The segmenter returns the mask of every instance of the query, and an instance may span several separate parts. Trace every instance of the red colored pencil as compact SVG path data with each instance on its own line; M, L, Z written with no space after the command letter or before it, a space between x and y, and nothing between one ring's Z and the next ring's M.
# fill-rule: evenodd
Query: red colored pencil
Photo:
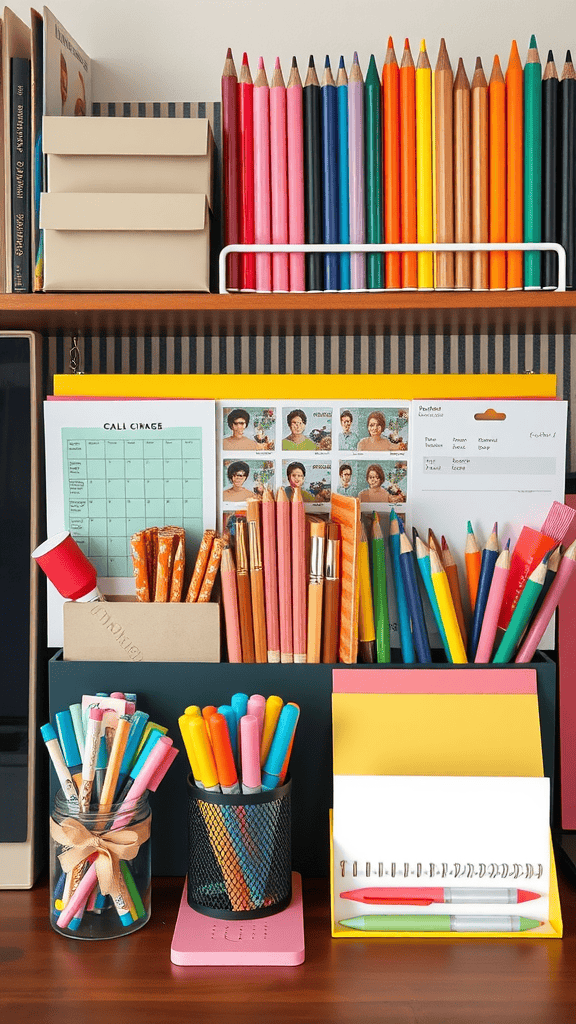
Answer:
M253 83L246 53L244 53L238 85L238 100L240 151L240 166L239 170L240 190L240 240L242 244L255 244L254 159L253 92ZM241 259L241 290L256 290L256 262L254 253L244 253Z

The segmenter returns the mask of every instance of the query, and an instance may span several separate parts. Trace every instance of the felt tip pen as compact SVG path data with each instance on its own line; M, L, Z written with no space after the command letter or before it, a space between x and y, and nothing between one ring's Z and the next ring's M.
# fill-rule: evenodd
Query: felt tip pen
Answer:
M226 720L224 716L216 712L212 715L207 723L212 744L219 782L222 793L232 795L240 793L240 788Z
M77 788L81 785L82 771L82 756L79 749L75 734L72 716L69 709L66 709L55 714L55 719L56 725L63 756Z
M544 923L538 920L522 917L487 915L452 916L448 915L381 915L362 916L340 921L340 925L360 931L415 932L516 932L531 930L539 927Z
M78 801L78 792L69 770L65 762L55 729L49 722L41 727L40 731L44 741L64 794L68 801Z
M84 755L82 765L82 779L79 797L80 810L83 814L89 810L94 777L100 746L100 736L104 712L101 708L90 707L86 731Z
M371 905L403 905L426 906L436 903L456 903L460 904L471 903L491 903L516 904L540 898L540 893L514 888L483 888L403 887L370 887L340 893L340 898Z
M164 735L161 727L154 726L151 730L145 743L131 768L128 776L121 791L118 795L117 799L122 800L126 798L148 757L155 746Z
M275 788L280 782L285 758L293 738L299 716L299 708L294 704L286 704L281 711L276 729L262 773L262 789L267 790Z
M237 766L238 766L238 724L235 713L231 705L222 705L218 707L218 713L223 715L227 723L233 755Z
M121 792L133 762L135 760L136 752L139 746L141 737L149 718L148 714L142 711L136 711L132 717L130 729L126 746L122 760L116 788L116 794Z
M85 736L85 732L82 714L82 705L79 703L69 705L69 709L76 739L80 754L80 762L82 761L84 753Z
M205 790L209 792L221 792L215 760L209 737L206 723L203 717L191 718L189 725L190 734L194 748L199 770L199 777Z
M260 733L258 719L252 715L245 715L240 721L240 737L242 764L242 792L247 795L261 792L260 741Z
M194 746L189 727L190 722L193 716L185 714L179 717L178 722L184 743L195 784L199 788L204 788L199 776L199 767Z

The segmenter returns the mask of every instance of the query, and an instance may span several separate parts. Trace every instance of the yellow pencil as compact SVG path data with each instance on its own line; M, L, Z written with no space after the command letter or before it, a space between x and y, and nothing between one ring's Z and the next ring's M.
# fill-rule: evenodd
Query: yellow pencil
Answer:
M467 657L462 638L447 576L437 553L431 548L430 553L430 560L431 576L452 660L456 664L467 664Z
M358 550L359 609L359 625L358 629L359 645L359 657L362 662L369 663L375 663L375 656L376 638L370 569L367 535L363 523L361 523L361 535Z
M432 72L424 40L422 40L416 71L416 159L417 181L417 238L419 243L433 243L433 164L432 141ZM433 253L418 253L418 289L430 289L434 288L433 261Z

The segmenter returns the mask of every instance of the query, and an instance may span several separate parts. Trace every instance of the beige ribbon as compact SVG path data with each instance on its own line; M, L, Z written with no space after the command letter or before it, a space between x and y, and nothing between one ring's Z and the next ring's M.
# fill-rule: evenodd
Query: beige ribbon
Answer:
M151 814L145 820L127 829L114 830L102 833L91 832L78 820L70 817L65 819L59 824L50 818L50 834L55 841L66 848L58 857L63 870L67 873L96 852L97 856L94 863L102 895L118 893L122 878L120 867L120 860L130 860L135 857L142 843L149 839L151 828Z

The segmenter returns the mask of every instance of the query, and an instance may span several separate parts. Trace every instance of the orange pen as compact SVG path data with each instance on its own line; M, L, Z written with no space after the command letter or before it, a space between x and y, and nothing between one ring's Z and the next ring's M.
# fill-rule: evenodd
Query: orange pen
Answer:
M491 242L506 242L506 179L507 175L506 158L506 87L500 64L499 57L495 56L489 84L489 153L490 175L489 198L489 236ZM490 252L489 273L490 290L506 290L506 252Z
M230 740L230 736L225 716L217 712L209 718L209 728L220 787L223 794L236 794L240 792L235 762Z
M388 47L382 72L382 93L384 164L384 232L385 242L390 244L400 242L400 144L399 69L393 45L392 37L388 37ZM387 289L399 290L401 286L401 258L399 253L387 252L385 259L385 285Z
M206 724L209 739L212 741L210 725L210 720L213 715L217 712L217 707L208 705L202 709L202 716Z
M472 614L474 611L481 566L481 552L478 546L470 521L468 521L467 528L467 536L465 550L465 558L469 598Z

